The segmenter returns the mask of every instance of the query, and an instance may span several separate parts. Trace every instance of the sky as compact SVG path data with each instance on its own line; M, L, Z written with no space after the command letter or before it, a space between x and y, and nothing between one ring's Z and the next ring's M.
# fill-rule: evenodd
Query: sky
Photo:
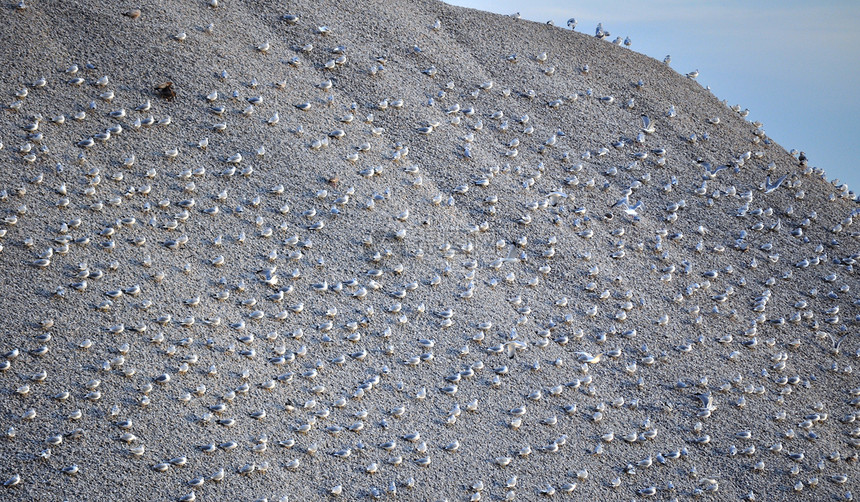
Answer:
M444 0L451 4L504 14L519 12L522 18L542 22L552 20L556 26L565 27L568 19L575 18L578 23L576 30L593 36L598 22L615 37L631 37L631 49L659 60L671 54L671 66L681 74L699 69L698 83L709 87L717 98L750 109L748 120L762 122L767 135L787 150L796 149L805 152L812 166L824 169L828 180L838 179L856 193L860 193L860 74L860 2L853 0L723 0L716 2L685 0L611 0L589 1L561 0Z

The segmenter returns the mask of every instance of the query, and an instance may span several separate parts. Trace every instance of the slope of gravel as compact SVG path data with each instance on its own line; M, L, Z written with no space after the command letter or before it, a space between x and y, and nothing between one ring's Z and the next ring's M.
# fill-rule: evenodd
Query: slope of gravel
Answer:
M5 500L309 500L396 496L409 500L531 500L543 495L591 500L658 498L839 500L858 492L858 379L851 371L859 356L856 197L774 143L762 128L669 66L590 35L431 1L309 2L105 2L3 5L0 35L0 192L2 295L0 398L0 492Z

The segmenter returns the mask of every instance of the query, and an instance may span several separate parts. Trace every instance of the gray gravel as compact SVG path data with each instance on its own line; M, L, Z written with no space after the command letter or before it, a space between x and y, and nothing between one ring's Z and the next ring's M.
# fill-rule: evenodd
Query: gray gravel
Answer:
M23 11L7 4L0 11L0 133L2 248L0 415L0 483L4 500L321 500L337 491L345 501L395 493L406 500L531 500L543 495L590 500L660 498L835 500L858 492L858 379L851 371L859 355L854 196L775 144L761 127L664 63L584 33L428 1L374 2L191 2L106 2L29 2ZM169 81L175 98L155 91Z

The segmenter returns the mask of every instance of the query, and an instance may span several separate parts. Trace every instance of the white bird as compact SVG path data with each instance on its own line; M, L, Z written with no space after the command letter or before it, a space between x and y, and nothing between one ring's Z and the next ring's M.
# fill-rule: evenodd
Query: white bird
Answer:
M629 204L624 204L621 206L625 213L626 214L635 218L638 217L638 211L643 208L643 204L640 199L637 203L632 206L627 205Z
M699 72L697 69L693 71L686 74L687 77L691 79L695 79L698 77L699 73Z
M577 20L574 18L570 18L567 22L567 26L572 30L574 30L576 28L577 24Z
M651 121L649 117L645 115L641 115L642 123L642 131L648 134L652 134L655 130L655 124Z
M771 193L781 186L781 185L789 175L787 174L781 177L774 182L771 182L771 179L769 175L767 176L765 184L765 188L764 193L767 194Z
M525 342L518 340L512 340L504 343L504 347L506 355L510 358L514 357L515 352L527 349L527 345Z
M600 362L603 355L602 353L598 354L594 356L587 352L574 352L575 355L577 355L577 360L589 364L594 364Z

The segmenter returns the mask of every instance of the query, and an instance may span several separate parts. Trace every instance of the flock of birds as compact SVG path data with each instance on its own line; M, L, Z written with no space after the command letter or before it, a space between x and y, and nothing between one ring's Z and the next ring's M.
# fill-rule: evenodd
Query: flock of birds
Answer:
M634 53L540 24L492 18L537 40L581 46L576 63L549 49L498 53L478 71L462 71L432 48L471 34L466 11L435 3L415 42L369 58L339 20L282 12L269 23L277 37L248 44L226 39L261 76L243 74L232 60L177 67L171 81L141 81L133 71L109 73L86 61L2 81L0 208L0 260L4 273L0 416L3 499L97 498L309 500L327 497L504 500L565 496L602 499L691 498L851 500L860 480L860 385L851 368L860 355L860 301L853 266L860 257L852 219L860 213L855 194L798 155L782 151L739 106L721 104L696 83ZM212 0L199 8L214 21L199 30L181 28L162 41L170 52L203 51L233 7ZM614 59L633 58L642 73L623 80L611 66ZM132 31L147 22L147 12L135 9L118 18ZM599 25L597 39L611 36Z

